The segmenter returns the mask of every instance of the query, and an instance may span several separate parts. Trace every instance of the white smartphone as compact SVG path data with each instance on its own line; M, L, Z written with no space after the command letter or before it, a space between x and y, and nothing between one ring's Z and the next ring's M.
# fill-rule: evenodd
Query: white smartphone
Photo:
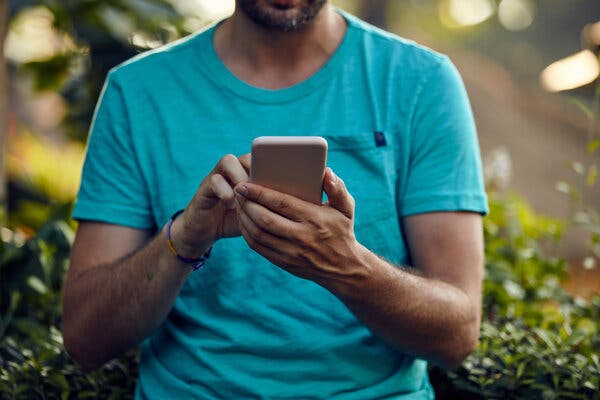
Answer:
M293 136L289 137L277 136L263 136L254 139L252 143L250 181L319 205L322 203L322 190L325 167L327 159L327 142L324 138L316 136Z

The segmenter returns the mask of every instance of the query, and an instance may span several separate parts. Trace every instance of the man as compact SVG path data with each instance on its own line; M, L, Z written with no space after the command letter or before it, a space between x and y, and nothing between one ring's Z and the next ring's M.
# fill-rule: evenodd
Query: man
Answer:
M66 348L83 367L93 368L141 343L140 374L136 398L296 398L349 399L434 397L426 373L427 360L446 367L457 365L476 345L479 329L483 254L481 217L487 210L475 130L466 95L458 74L446 57L381 31L332 7L326 0L239 0L233 16L208 30L132 60L111 71L96 112L74 217L80 220L65 289L63 330ZM323 185L328 201L320 207L248 182L249 160L246 154L254 137L264 135L319 135L329 141L328 166ZM192 273L191 265L201 265L205 266Z

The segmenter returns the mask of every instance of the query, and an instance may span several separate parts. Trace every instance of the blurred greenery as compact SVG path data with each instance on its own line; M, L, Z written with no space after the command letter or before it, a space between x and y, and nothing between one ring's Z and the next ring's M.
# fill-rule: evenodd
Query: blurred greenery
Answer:
M108 70L114 66L142 51L131 42L130 32L136 32L164 44L188 33L183 27L183 17L175 11L171 3L163 0L112 0L99 2L90 0L59 2L52 0L10 0L10 19L15 18L18 14L35 6L45 7L53 17L52 26L59 32L67 34L75 42L76 47L64 53L55 54L49 59L30 61L20 67L34 74L35 86L38 90L58 90L69 105L69 113L63 125L72 138L84 141L93 112L95 103Z
M100 2L89 0L10 0L10 19L13 23L24 13L38 7L50 14L53 28L63 39L63 49L46 58L9 62L11 76L20 82L30 80L37 93L58 93L66 104L67 114L56 129L59 134L43 136L24 120L17 120L9 131L8 162L11 207L7 226L0 228L0 399L63 398L132 398L137 374L137 358L135 350L91 373L85 373L66 355L60 334L62 289L75 227L69 215L79 178L87 130L105 74L113 66L146 49L174 40L219 17L198 5L193 18L182 13L184 1L150 0L111 0ZM480 343L476 352L458 368L450 372L431 367L431 379L439 398L456 399L544 398L600 399L600 377L600 295L586 301L564 292L565 261L550 250L557 246L564 231L578 221L597 230L591 244L600 245L597 207L583 202L585 187L596 184L597 170L592 159L570 165L580 180L560 183L557 187L570 196L576 206L570 220L558 220L537 215L519 195L490 191L490 214L484 221L486 252L486 273L484 285L484 309ZM442 23L448 0L398 1L338 0L335 4L396 31L413 30L424 36L434 36L443 46L462 46L485 50L489 55L510 65L515 41L539 53L540 66L579 49L580 43L570 44L560 29L549 31L547 24L562 17L565 24L579 28L600 15L597 1L577 0L548 2L524 0L535 12L537 22L521 32L508 31L492 16L475 25L450 28ZM579 100L575 100L591 122L589 152L592 156L600 147L594 128L597 106L592 84L576 92ZM490 0L486 3L498 7L499 1ZM532 69L516 69L530 75Z

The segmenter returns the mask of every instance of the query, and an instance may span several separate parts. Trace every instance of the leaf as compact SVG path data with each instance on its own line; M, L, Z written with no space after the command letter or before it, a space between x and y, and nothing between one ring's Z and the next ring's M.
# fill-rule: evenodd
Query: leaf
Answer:
M525 361L524 363L519 364L518 368L517 369L516 378L517 380L521 378L522 375L526 365Z
M37 343L45 343L48 333L48 328L41 322L31 318L15 318L13 325L16 330L26 337ZM27 357L31 357L32 353L32 348L23 348L22 350L23 356ZM39 348L34 348L33 350L39 351Z
M568 167L573 171L579 175L583 175L585 171L585 168L583 164L579 162L575 161L573 161L568 164Z
M10 324L12 320L14 314L21 300L21 293L15 290L11 292L10 297L9 303L8 307L4 316L0 315L0 339L2 339L6 330Z
M593 139L588 143L587 148L589 154L593 154L599 147L600 149L600 139Z
M593 390L598 390L598 387L591 382L589 381L585 381L587 382L584 382L583 386Z
M552 352L556 352L556 347L551 338L549 332L542 329L535 329L535 332L537 336L541 339Z
M49 382L59 387L60 387L62 394L62 399L67 399L69 394L69 385L67 379L62 375L57 373L53 373L55 374L50 375L47 379Z
M593 257L589 256L585 258L582 263L584 269L589 270L591 270L595 268L596 264L596 259Z
M585 225L590 224L591 220L590 216L587 212L581 211L577 212L573 215L573 221L578 224Z
M38 277L34 276L29 276L27 279L27 285L32 289L39 294L43 294L47 293L48 289L47 287Z
M25 69L33 73L35 78L35 88L37 91L52 90L60 89L61 86L68 77L70 63L73 56L70 54L58 54L47 60L41 61L34 61L24 64L24 69Z
M567 100L574 105L585 114L588 120L592 120L594 118L594 114L592 108L579 98L572 97Z
M597 179L598 175L598 169L596 165L593 165L589 167L587 176L586 181L588 187L593 187Z
M571 194L573 189L572 188L572 184L571 186L568 182L562 181L560 181L555 184L555 189L560 192L566 194Z
M3 267L15 262L24 257L24 252L22 246L18 246L12 243L2 242L0 249L1 249L0 254L0 269Z

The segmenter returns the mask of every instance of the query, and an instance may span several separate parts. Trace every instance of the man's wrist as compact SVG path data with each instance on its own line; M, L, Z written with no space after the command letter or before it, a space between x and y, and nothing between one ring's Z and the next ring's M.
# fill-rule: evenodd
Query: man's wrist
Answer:
M186 228L184 216L183 214L175 218L171 224L170 231L171 243L176 249L179 255L185 258L195 259L205 255L207 251L213 244L214 240L203 238L197 233L192 232L189 228Z
M321 285L325 287L339 298L346 298L353 297L363 290L365 285L369 285L369 281L375 267L369 260L374 254L357 241L352 251L348 252L348 257L341 260L340 274L334 279L328 280L330 281Z

